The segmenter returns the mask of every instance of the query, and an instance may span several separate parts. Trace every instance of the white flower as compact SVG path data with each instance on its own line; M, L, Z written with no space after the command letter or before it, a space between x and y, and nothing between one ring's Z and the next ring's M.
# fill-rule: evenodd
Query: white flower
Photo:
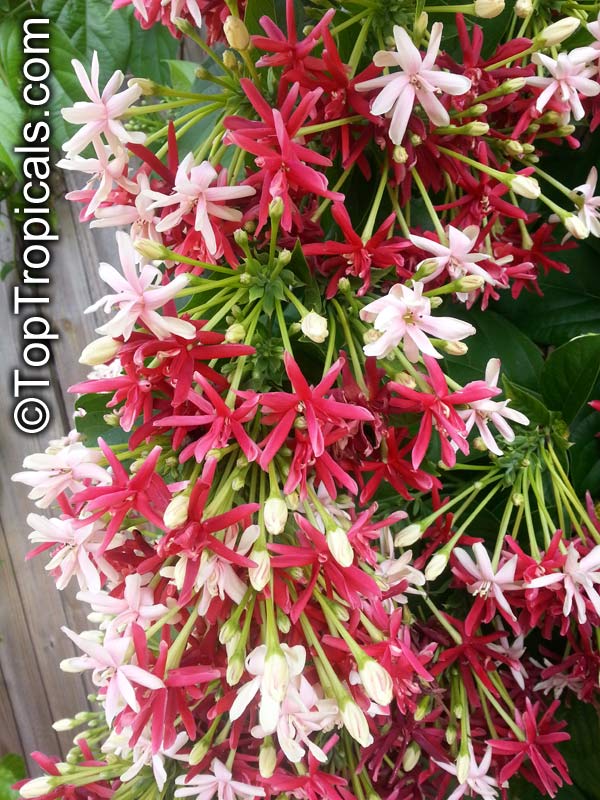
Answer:
M406 30L397 25L393 26L396 52L382 51L377 52L372 60L377 67L400 67L400 71L387 74L359 83L355 87L357 91L369 91L373 89L383 89L372 102L371 111L374 115L392 113L390 136L393 143L399 146L402 142L414 104L418 100L426 114L435 126L449 125L449 114L438 98L439 94L443 92L452 95L462 95L469 91L472 82L466 77L439 70L435 65L439 50L443 27L441 23L437 22L433 25L426 55L423 57L410 38Z
M485 598L492 595L498 607L503 610L510 619L516 619L514 614L504 594L505 591L517 589L518 585L514 581L517 562L517 555L513 556L501 567L495 572L485 546L481 542L473 544L472 549L475 556L475 562L466 551L461 548L454 548L454 555L462 568L473 579L466 585L470 594L481 596Z
M449 796L446 800L458 800L466 794L473 797L481 798L481 800L495 800L498 796L498 785L495 779L488 774L492 758L492 751L490 747L487 748L483 757L478 765L471 745L469 743L469 760L467 766L466 776L458 775L460 765L447 762L441 762L434 759L435 763L445 771L459 779L459 785Z
M412 289L401 284L394 285L387 295L372 302L362 308L359 316L365 322L373 322L375 330L382 334L377 340L364 346L364 351L367 356L386 357L402 341L406 357L413 362L417 362L420 353L441 359L441 356L431 343L427 335L451 341L459 341L476 333L475 328L468 323L448 317L435 317L431 315L431 304L429 299L422 296L423 283L415 281Z
M496 401L489 399L469 402L469 409L458 410L458 413L464 421L468 433L476 426L483 441L488 450L497 455L502 455L502 451L499 447L488 427L491 422L507 442L514 441L515 435L511 427L506 421L507 419L522 425L529 425L529 420L524 414L509 407L510 400ZM485 382L491 388L496 389L500 370L500 359L490 359L486 367Z
M596 57L596 52L591 48L578 48L568 53L559 53L556 60L542 53L537 52L532 55L532 62L545 67L552 77L540 77L536 76L527 78L527 84L543 89L536 101L536 110L541 113L555 94L558 99L570 109L575 120L581 120L585 113L579 96L592 97L600 94L600 84L591 78L597 73L596 67L590 66L586 63Z
M578 217L593 236L600 237L600 196L594 196L598 180L598 173L596 167L592 167L584 183L573 189L573 193L579 195L581 204L578 211Z
M245 798L265 797L264 789L234 780L232 774L222 762L215 758L211 764L212 774L196 775L188 779L185 775L176 777L176 784L180 787L174 792L174 797L195 797L199 800L212 800L216 794L217 800L241 800Z

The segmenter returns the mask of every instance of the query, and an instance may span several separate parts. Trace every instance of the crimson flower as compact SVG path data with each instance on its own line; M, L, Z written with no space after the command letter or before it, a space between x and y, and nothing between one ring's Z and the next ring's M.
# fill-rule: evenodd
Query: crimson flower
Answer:
M260 395L260 404L264 410L263 423L275 426L262 443L264 447L259 463L264 470L285 442L292 427L300 415L306 426L308 436L314 455L318 457L324 453L325 443L323 424L330 423L346 431L349 421L362 420L372 420L373 416L366 408L341 402L325 396L331 389L344 365L344 357L338 358L315 388L310 386L292 356L287 351L284 355L284 366L294 392L268 392Z
M103 439L99 437L98 444L112 469L113 484L87 488L73 495L73 503L86 503L86 510L92 512L90 516L79 519L78 525L87 525L108 513L111 517L105 536L98 553L104 553L126 517L131 511L136 511L159 529L164 531L163 515L171 496L163 479L155 470L163 448L155 446L137 471L131 477Z
M565 762L555 745L570 738L569 734L562 730L566 725L566 721L556 721L555 713L560 704L556 700L546 709L541 717L537 719L541 704L537 702L533 705L529 698L525 698L526 707L524 712L515 711L517 727L525 734L525 739L521 741L514 739L494 739L487 741L494 753L510 759L500 771L498 782L502 783L514 775L520 768L527 757L534 771L528 771L532 780L540 790L554 797L558 788L565 783L572 785Z
M173 415L162 418L155 423L160 427L189 427L193 428L208 426L208 430L197 439L184 448L180 455L180 461L184 462L193 455L197 462L201 462L210 450L226 447L230 440L234 438L250 462L256 460L260 451L244 429L243 424L254 418L260 395L249 395L248 399L236 408L230 408L219 394L201 374L197 373L193 377L203 390L203 394L193 391L189 392L188 399L192 405L197 407L200 413L195 415Z
M431 389L431 393L418 391L394 382L390 383L390 389L401 396L390 400L390 407L400 413L415 413L421 415L421 421L412 452L412 464L416 470L423 460L430 443L433 429L437 431L440 440L442 461L450 468L456 463L456 448L467 455L469 451L465 426L455 407L479 400L489 399L499 393L499 389L490 387L482 380L471 382L458 392L450 393L444 374L434 358L422 356L430 376L426 380Z
M292 86L279 110L271 108L251 81L243 78L240 83L261 121L249 120L238 116L226 118L224 122L227 132L223 141L233 144L256 156L255 163L260 168L247 179L247 183L260 188L261 194L259 202L258 231L267 223L270 202L276 198L281 198L284 206L281 224L284 231L290 231L294 222L301 231L303 224L297 204L307 193L314 194L336 201L343 199L343 195L328 190L326 176L308 164L324 167L331 166L331 160L300 143L298 139L298 132L305 122L313 113L323 89L306 93L295 108L299 92L299 84Z
M409 241L388 237L396 218L395 212L386 218L374 234L365 243L354 229L348 212L342 203L335 203L332 209L332 215L339 226L344 238L344 242L330 241L304 245L303 249L306 256L329 256L321 265L324 272L329 273L333 271L326 293L327 298L333 297L336 293L340 278L346 274L362 279L362 284L357 293L358 297L364 295L371 286L371 268L387 269L391 267L401 268L405 262L399 252L410 245Z

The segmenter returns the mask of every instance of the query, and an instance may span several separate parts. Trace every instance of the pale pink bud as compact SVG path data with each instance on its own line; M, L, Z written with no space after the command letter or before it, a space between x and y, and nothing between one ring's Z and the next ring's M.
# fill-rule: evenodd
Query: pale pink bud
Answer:
M288 516L288 508L283 498L274 496L268 498L264 507L264 521L267 531L272 535L279 535L284 531Z
M334 528L336 529L328 530L326 534L327 543L329 550L337 562L344 568L351 566L354 560L354 552L347 535L345 531L339 527Z
M340 714L345 727L353 738L364 747L370 746L373 742L373 738L370 732L367 720L364 714L356 702L348 697L341 703L340 710Z
M477 17L485 19L491 19L500 15L503 11L505 7L505 3L504 0L475 0L474 5L475 13Z
M471 762L470 756L468 752L463 752L459 754L456 763L456 776L459 783L464 784L469 774Z
M36 798L48 794L55 788L55 784L49 776L43 776L31 780L21 786L18 793L24 798Z
M226 342L231 343L236 343L243 342L246 335L246 331L243 325L239 323L234 323L228 327L225 333L225 338Z
M239 51L244 51L248 49L250 44L250 36L247 28L243 21L238 17L231 15L224 21L223 30L229 45L232 49Z
M516 16L522 19L526 18L532 14L533 10L533 5L532 0L516 0L514 11Z
M275 770L277 758L276 751L271 741L262 743L259 754L259 771L262 778L267 779L271 778Z
M115 356L120 351L121 343L110 337L104 336L93 341L84 348L79 359L79 363L91 366L96 366L104 364Z
M423 536L423 531L420 525L413 523L404 528L397 533L394 540L394 544L398 547L408 547L418 541Z
M240 681L244 671L244 660L239 654L235 653L229 660L226 672L226 680L229 686L235 686Z
M253 548L250 554L249 558L257 564L257 566L249 568L248 572L251 585L258 592L262 591L269 582L271 574L270 562L270 558L267 550L263 548Z
M421 747L413 740L406 749L402 761L402 767L403 771L408 772L412 771L419 761L421 754Z
M546 27L535 37L534 42L542 47L549 47L557 45L561 43L572 35L580 27L580 20L574 17L568 16Z
M305 315L301 321L301 328L302 332L307 338L316 343L322 343L328 338L328 326L327 319L321 316L314 311L311 311Z
M541 189L539 183L533 178L521 175L517 175L510 181L510 186L515 193L529 199L535 199L539 197L541 193Z
M571 235L578 239L586 239L590 235L590 231L582 220L577 216L571 214L564 218L563 223L565 227Z
M433 556L428 563L424 572L426 580L430 581L434 580L442 574L446 567L449 559L447 554L440 551Z
M382 706L389 705L393 698L393 683L388 671L372 658L367 658L363 664L359 668L359 674L366 693L375 703Z
M179 494L172 498L164 512L163 521L167 528L172 529L178 528L186 522L188 518L189 502L189 497L183 494Z

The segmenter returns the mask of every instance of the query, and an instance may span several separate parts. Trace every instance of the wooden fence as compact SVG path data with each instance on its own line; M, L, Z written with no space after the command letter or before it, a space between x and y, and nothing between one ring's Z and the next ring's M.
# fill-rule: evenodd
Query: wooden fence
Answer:
M84 345L95 338L94 329L99 320L83 313L84 309L105 292L106 287L97 276L98 261L116 263L114 230L92 231L77 221L78 209L63 198L66 190L62 176L56 176L54 191L60 239L53 248L51 273L53 301L45 315L61 337L54 347L54 361L51 368L53 417L51 426L39 437L19 433L12 421L12 392L13 368L19 366L19 357L22 321L13 314L13 277L0 283L0 356L2 388L0 392L0 599L0 756L12 751L26 756L36 748L50 754L59 754L69 748L73 734L58 734L50 727L53 721L76 713L87 706L87 689L81 676L61 673L58 662L75 654L74 646L60 630L62 624L78 631L85 629L87 621L82 607L75 599L75 586L59 592L44 567L44 556L25 562L25 557L30 547L26 517L37 510L27 498L27 487L11 482L10 476L20 469L25 455L44 450L49 439L59 437L72 428L73 397L66 391L68 386L82 379L90 369L78 364L78 357ZM13 247L8 230L5 226L0 232L0 261L11 260Z

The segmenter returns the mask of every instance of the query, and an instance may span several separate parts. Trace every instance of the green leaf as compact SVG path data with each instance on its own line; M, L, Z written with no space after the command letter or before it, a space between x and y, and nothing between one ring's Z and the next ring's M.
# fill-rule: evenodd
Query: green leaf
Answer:
M451 377L463 384L470 381L483 379L487 362L490 358L499 357L502 363L502 373L512 382L527 389L539 389L539 378L543 364L542 354L536 345L514 325L495 312L488 310L484 312L478 309L467 310L463 307L454 306L443 312L449 316L469 321L478 332L467 340L469 350L465 356L456 357L446 356L445 359L448 364Z
M15 98L19 96L21 77L21 67L23 59L22 44L22 31L17 21L13 16L0 21L0 76Z
M11 788L16 781L21 780L26 777L25 761L19 756L11 753L4 756L0 761L0 800L15 800L19 797L19 793Z
M511 400L514 408L525 414L533 425L545 426L549 424L551 420L551 415L549 411L546 407L541 396L536 392L526 389L511 381L506 376L502 376L502 381L504 392L507 398Z
M167 83L172 72L170 68L170 63L190 63L188 62L171 62L177 55L178 42L164 25L156 25L147 30L142 29L132 13L129 20L131 29L131 41L129 53L120 66L122 70L130 72L135 76L149 79L162 84ZM185 87L174 87L177 88L189 88L190 83Z
M579 412L570 426L570 441L574 444L569 452L571 468L570 475L578 495L583 495L587 490L594 496L600 495L600 413L586 404ZM594 398L600 398L600 385L597 384L596 390L593 392Z
M589 334L574 339L552 352L545 364L541 376L541 389L543 397L549 408L560 412L567 424L571 423L579 411L591 397L590 394L600 374L600 334Z
M82 409L86 412L84 416L75 416L75 428L85 438L87 446L95 446L100 436L110 445L125 443L129 440L129 434L122 430L121 426L109 427L103 417L112 410L106 407L113 394L107 393L105 394L90 394L80 397L75 404L75 409Z
M190 91L196 79L196 72L198 68L198 63L182 60L167 60L166 63L169 69L171 85L176 89L183 91Z
M23 117L23 113L20 105L12 93L9 87L0 80L0 162L17 178L19 169L13 154L13 148L20 139Z
M287 31L286 18L286 0L248 0L244 20L251 35L266 35L259 21L262 16L266 15L271 19L285 32ZM303 3L299 0L294 0L294 5L296 21L296 27L298 31L302 30L304 23L304 14Z
M570 266L571 272L567 274L554 271L538 280L544 297L524 291L516 300L507 295L502 298L497 307L501 312L537 343L549 345L560 345L577 336L587 333L600 333L600 282L598 278L598 253L586 242L577 242L577 248L557 254L559 258Z

